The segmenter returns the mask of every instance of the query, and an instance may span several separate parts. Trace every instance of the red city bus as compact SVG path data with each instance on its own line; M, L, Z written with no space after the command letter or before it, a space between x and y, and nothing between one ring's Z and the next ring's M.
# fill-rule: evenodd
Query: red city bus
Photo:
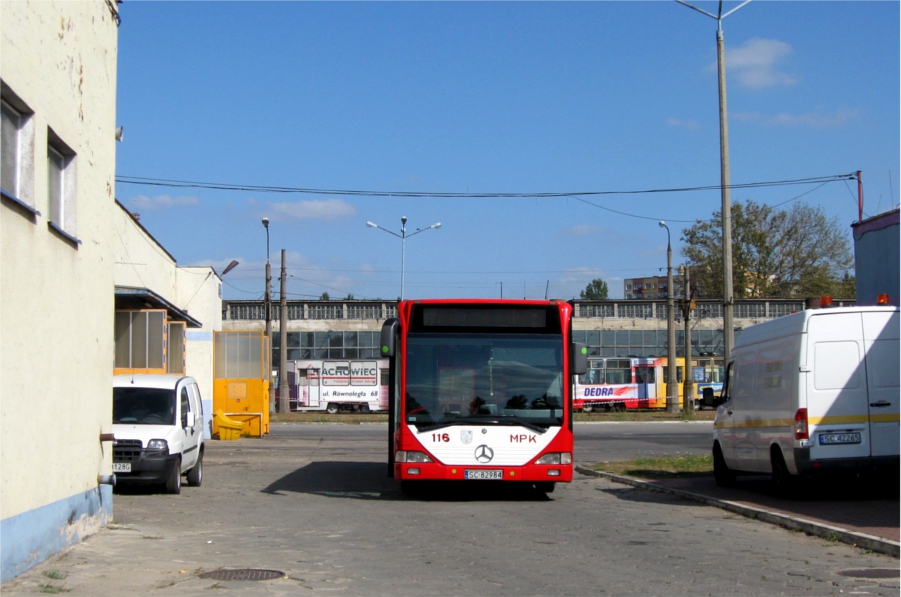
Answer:
M555 483L573 480L572 377L586 371L587 350L571 340L572 305L562 301L436 299L400 302L397 317L386 321L381 331L381 356L389 358L389 476L401 481L405 491L417 480L492 480L531 483L544 492L554 491Z

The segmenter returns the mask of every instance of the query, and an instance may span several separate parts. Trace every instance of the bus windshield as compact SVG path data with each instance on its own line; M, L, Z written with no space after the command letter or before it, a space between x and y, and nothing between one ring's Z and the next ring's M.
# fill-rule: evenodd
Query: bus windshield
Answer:
M482 334L428 333L410 333L407 337L406 364L406 421L419 428L460 424L500 424L523 425L542 430L563 423L562 338L559 334L487 333Z

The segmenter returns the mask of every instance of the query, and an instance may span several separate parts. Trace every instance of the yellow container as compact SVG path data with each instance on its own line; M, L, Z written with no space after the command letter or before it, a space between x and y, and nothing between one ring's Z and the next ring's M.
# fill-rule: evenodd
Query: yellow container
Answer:
M221 440L232 441L240 438L243 427L243 423L226 417L221 410L215 413L215 418L219 433L219 439Z

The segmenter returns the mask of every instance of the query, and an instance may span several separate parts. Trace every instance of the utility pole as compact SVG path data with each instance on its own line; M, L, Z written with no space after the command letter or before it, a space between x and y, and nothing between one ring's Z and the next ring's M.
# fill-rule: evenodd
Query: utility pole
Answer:
M690 313L692 308L691 293L689 275L689 267L686 265L681 267L684 280L684 298L682 301L682 306L684 322L684 343L685 365L683 383L683 414L687 415L693 412L695 398L693 389L693 371L691 362L692 354L690 318Z
M289 386L287 376L287 303L286 278L286 250L282 248L281 253L280 307L280 321L279 330L280 334L279 357L278 411L281 413L289 413L290 407Z
M730 168L728 144L728 126L726 92L724 34L722 28L722 20L752 1L748 0L723 15L723 0L719 1L719 9L716 15L692 5L685 0L675 0L679 3L717 21L717 30L716 35L717 45L718 81L720 134L721 179L723 266L723 332L724 362L728 362L734 342L734 303L732 249L732 230L730 183Z

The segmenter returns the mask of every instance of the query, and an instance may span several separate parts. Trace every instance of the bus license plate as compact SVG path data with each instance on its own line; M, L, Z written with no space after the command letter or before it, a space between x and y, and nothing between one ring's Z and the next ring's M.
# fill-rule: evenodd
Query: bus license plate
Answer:
M112 472L117 473L131 473L131 463L113 463Z
M503 470L465 470L464 478L472 480L503 480Z
M819 435L819 441L820 445L851 444L857 444L861 443L861 435L858 431L853 433L827 433Z

